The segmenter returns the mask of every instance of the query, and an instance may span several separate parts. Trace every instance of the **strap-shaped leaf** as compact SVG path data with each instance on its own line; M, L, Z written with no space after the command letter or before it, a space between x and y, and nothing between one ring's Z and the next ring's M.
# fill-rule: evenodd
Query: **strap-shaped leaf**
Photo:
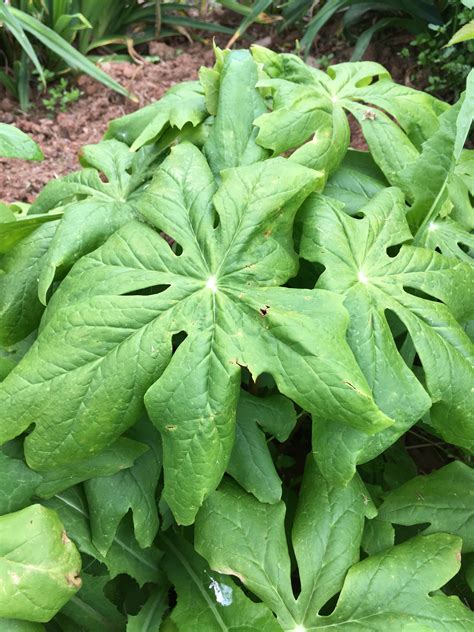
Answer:
M40 505L33 505L20 511L0 517L0 580L2 588L0 603L0 616L43 622L49 621L56 613L77 591L81 584L79 573L81 566L80 556L74 545L68 537L57 515L52 511Z
M253 375L272 373L280 391L317 417L346 423L371 434L392 423L377 407L345 340L347 317L341 298L329 292L277 288L297 271L297 258L293 250L292 225L297 207L318 184L316 172L280 158L224 171L219 189L202 154L193 144L177 145L158 172L139 210L153 227L137 222L129 223L111 237L101 248L79 261L53 297L37 344L2 384L0 398L5 413L1 422L1 439L5 441L35 423L35 429L26 441L27 460L34 468L47 469L82 458L84 450L98 452L134 423L143 412L143 396L149 413L163 437L166 500L180 522L190 523L205 496L216 487L227 465L234 440L235 414L240 382L240 366L248 366ZM158 230L174 238L184 250L176 256ZM171 358L173 333L184 332L188 335ZM151 287L148 297L139 292Z
M457 598L430 594L443 586L460 568L460 538L446 534L419 536L357 563L362 535L365 513L375 514L360 479L354 478L347 487L334 487L325 481L310 458L307 464L292 533L292 537L301 583L301 591L298 597L294 597L290 580L290 561L285 532L285 506L262 504L233 484L225 483L207 499L197 516L195 545L198 552L206 558L213 570L238 577L240 581L277 615L280 626L286 631L327 629L336 630L430 630L434 629L446 632L467 632L474 624L474 614ZM320 615L320 609L340 591L335 610L328 616Z
M422 533L445 532L455 534L463 539L463 552L474 552L474 470L462 462L455 461L428 475L417 476L391 492L386 496L379 510L379 519L397 524L409 525L430 523L428 527Z
M388 256L387 249L412 238L406 221L402 194L396 189L386 189L360 210L364 219L352 218L345 213L342 206L323 197L313 196L305 207L304 232L300 253L308 260L321 262L326 268L316 286L341 293L351 318L348 335L350 344L382 410L396 420L391 428L371 439L344 429L317 422L318 441L314 445L322 469L330 476L345 480L350 476L355 464L368 460L385 449L424 414L431 404L426 392L405 363L395 344L386 316L387 311L395 313L406 328L422 364L426 389L432 399L431 422L446 440L470 449L474 448L474 429L472 393L472 344L457 320L465 321L473 311L472 288L473 269L469 266L426 249L403 245L396 256ZM343 436L341 450L336 459L332 457L330 447Z

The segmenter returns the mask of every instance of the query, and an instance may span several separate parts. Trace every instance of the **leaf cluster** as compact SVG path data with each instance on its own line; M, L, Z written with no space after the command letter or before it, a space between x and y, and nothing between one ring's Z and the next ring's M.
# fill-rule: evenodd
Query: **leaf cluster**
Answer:
M201 69L199 81L176 85L158 102L111 123L102 141L81 150L81 170L49 183L31 206L0 205L0 583L0 622L4 630L68 632L256 630L298 632L320 629L468 632L474 625L471 609L474 570L473 417L473 154L464 147L474 114L474 74L470 73L465 92L454 106L393 82L385 67L371 62L339 64L322 73L291 56L255 46L251 51L216 51L216 66ZM0 126L0 153L40 160L40 150L19 131ZM369 151L350 149L350 124L360 126ZM428 455L444 455L435 465L418 454L428 444Z

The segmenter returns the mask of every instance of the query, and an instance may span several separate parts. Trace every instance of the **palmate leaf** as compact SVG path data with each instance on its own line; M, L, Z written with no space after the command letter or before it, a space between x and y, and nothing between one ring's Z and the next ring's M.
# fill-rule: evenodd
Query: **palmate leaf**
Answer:
M49 182L40 194L30 209L31 219L38 213L43 215L58 208L63 209L63 216L42 263L39 277L38 290L41 301L45 303L48 290L58 269L65 274L76 260L102 244L106 238L127 222L139 215L136 204L140 196L140 188L149 176L151 163L156 159L156 152L147 149L135 154L131 153L127 145L116 140L108 140L95 145L89 145L82 148L81 161L86 167L82 170ZM102 173L106 181L101 178Z
M82 490L79 486L75 486L42 503L56 511L64 525L70 538L74 541L80 551L103 563L107 568L112 579L120 574L127 574L134 578L140 586L148 582L158 582L162 577L160 565L161 552L154 546L145 549L141 549L135 539L132 527L126 522L122 522L106 555L102 555L93 544L87 503Z
M163 434L165 498L180 523L191 523L203 499L217 485L227 465L232 449L241 366L248 366L254 377L265 372L273 375L280 391L319 418L342 422L371 434L393 423L375 406L369 389L345 341L347 317L340 297L328 292L276 288L297 272L292 236L293 217L299 205L320 182L315 172L281 158L223 171L219 189L201 152L191 144L177 145L157 173L139 210L153 227L137 222L128 223L100 248L77 263L52 299L37 343L1 385L0 399L4 412L0 427L1 441L8 440L34 423L35 429L26 440L26 459L33 468L45 470L83 458L85 453L98 452L133 424L143 412L143 396L151 419ZM170 235L184 250L177 256L157 230ZM188 334L172 357L172 334L181 332ZM150 296L139 292L151 287Z
M373 516L375 512L360 480L356 477L345 487L334 487L324 480L311 457L307 462L301 492L291 535L301 583L300 595L294 598L290 576L290 560L285 530L285 506L261 504L234 484L225 483L206 500L197 517L195 547L206 558L213 570L238 577L243 584L277 615L280 626L288 632L323 629L392 631L407 630L468 631L474 624L474 616L458 598L429 594L444 585L460 569L460 538L445 534L419 536L357 563L362 535L365 512ZM340 591L336 606L332 613L324 616L319 613L322 607Z
M269 78L260 82L261 88L271 88L273 95L273 112L260 117L255 122L260 130L256 141L277 153L296 148L292 158L298 162L330 174L342 160L349 144L349 129L345 109L357 117L375 160L389 180L392 173L398 171L403 163L414 161L418 156L422 143L438 129L438 116L449 107L429 95L394 83L385 67L373 62L343 63L330 67L327 73L307 66L295 55L277 54L255 45L252 50L255 59L263 65L263 69Z
M153 142L157 142L167 134L178 134L186 125L197 126L208 116L203 90L198 81L190 81L181 83L170 88L161 99L137 111L110 122L104 139L116 139L129 145L134 152L146 144Z
M80 556L74 545L68 537L57 515L52 511L40 505L32 505L20 511L0 517L0 583L2 587L0 603L0 617L25 619L35 622L45 622L50 620L56 613L77 591L81 584L79 573L81 567Z
M411 239L401 192L396 189L386 189L360 210L364 217L359 219L348 216L341 205L322 196L313 196L305 206L301 255L305 258L323 264L326 268L316 286L341 293L350 315L349 342L382 410L395 420L395 425L370 439L355 430L336 424L316 421L313 446L321 468L329 478L344 481L351 477L357 463L366 462L384 450L426 413L431 403L430 419L437 432L448 441L472 450L474 446L474 428L472 394L472 344L457 320L465 322L473 311L472 288L473 267L422 248L403 245L396 256L389 256L386 250ZM396 346L386 316L387 311L395 314L406 328L423 367L425 387L415 378ZM332 447L336 442L340 446L336 455Z
M135 535L138 542L142 548L151 546L158 531L159 523L155 492L160 477L162 457L160 436L154 427L146 420L142 420L128 434L148 445L150 449L140 456L133 466L109 476L105 475L92 478L84 484L88 504L94 545L104 556L108 551L122 519L130 509L132 510Z
M455 461L428 475L417 476L391 492L387 495L379 509L379 519L396 524L409 525L430 523L428 527L422 533L446 532L462 537L464 552L474 552L474 470L462 462Z
M205 561L193 549L190 543L177 535L167 534L161 537L166 550L163 562L166 573L175 586L178 598L177 605L172 612L170 618L181 632L223 632L252 632L256 630L263 632L279 632L280 628L270 610L262 604L255 604L230 578L211 571Z

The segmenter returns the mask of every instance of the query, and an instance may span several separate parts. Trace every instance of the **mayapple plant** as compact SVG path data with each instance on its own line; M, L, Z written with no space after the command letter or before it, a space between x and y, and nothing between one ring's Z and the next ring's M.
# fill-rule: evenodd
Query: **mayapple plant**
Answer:
M474 70L458 103L450 105L420 91L396 84L382 65L370 62L336 64L323 73L291 55L254 46L251 51L216 50L215 67L201 69L198 81L176 85L159 101L111 123L101 143L82 148L80 171L49 182L32 205L0 206L0 532L0 577L6 592L0 594L0 626L9 631L212 632L226 630L303 632L316 629L460 632L473 629L474 551L474 486L473 349L474 151L464 148L474 115ZM428 473L413 460L406 439L409 434L446 448L443 465ZM41 158L38 148L20 132L0 127L0 151L10 157ZM350 148L350 123L360 126L368 151Z

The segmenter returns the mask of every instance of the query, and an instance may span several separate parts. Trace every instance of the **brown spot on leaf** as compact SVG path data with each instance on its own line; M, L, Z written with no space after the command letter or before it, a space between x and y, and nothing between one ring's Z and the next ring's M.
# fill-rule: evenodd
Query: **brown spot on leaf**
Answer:
M72 572L70 573L69 573L65 576L68 586L75 588L80 588L82 584L82 581L78 572Z
M169 431L173 431L177 429L177 426L173 424L170 424L165 426L165 429Z
M376 114L373 110L367 109L363 114L363 120L375 120L376 116Z
M267 238L271 236L272 235L272 231L273 230L269 229L267 230L263 233L265 238Z
M64 530L63 530L61 535L61 539L62 541L65 545L70 543L71 541L67 535L66 531Z
M262 316L266 316L267 315L270 308L270 306L268 305L264 305L259 311Z

